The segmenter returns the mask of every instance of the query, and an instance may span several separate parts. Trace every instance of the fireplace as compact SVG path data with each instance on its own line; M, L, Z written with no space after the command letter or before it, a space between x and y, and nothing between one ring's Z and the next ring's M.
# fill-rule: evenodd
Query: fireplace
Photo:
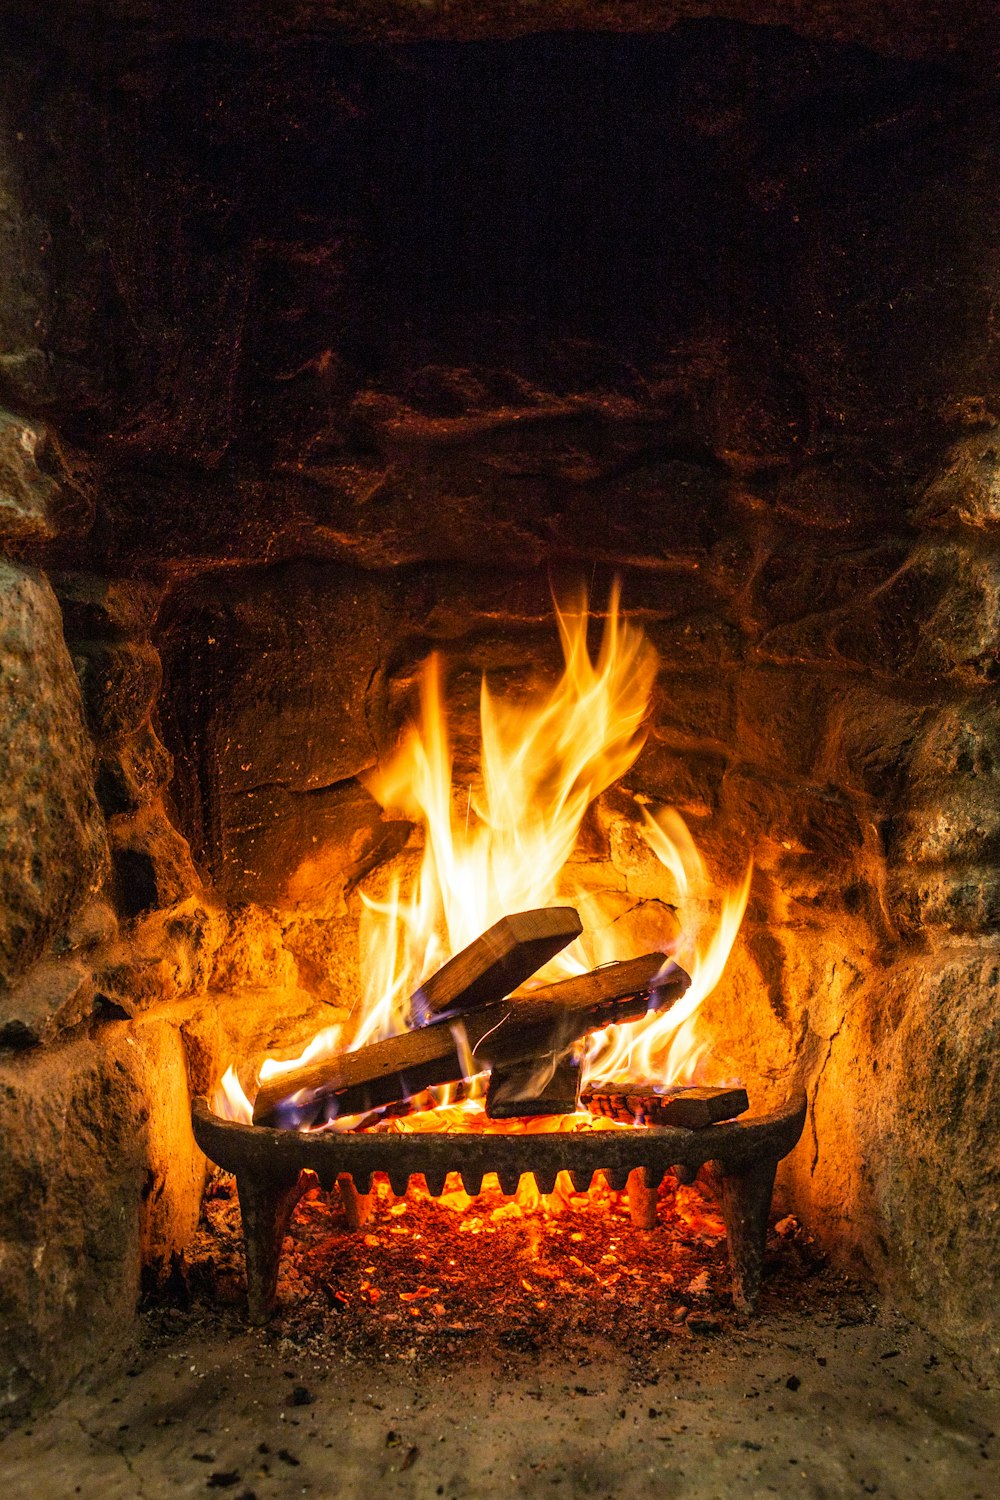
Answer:
M989 34L852 15L680 19L641 5L627 24L601 7L565 7L556 33L532 19L385 8L378 23L318 8L224 24L51 4L33 22L9 15L0 115L0 598L6 851L0 906L0 1205L8 1408L51 1394L125 1338L139 1292L193 1244L206 1172L190 1113L235 1064L247 1089L261 1058L295 1056L315 1033L358 1012L362 914L420 854L414 821L375 795L437 654L452 732L456 787L476 796L480 679L502 703L550 690L562 667L553 603L588 594L594 657L618 579L623 620L657 656L633 758L590 799L570 859L630 958L677 937L676 888L642 836L646 814L672 808L695 843L717 899L754 867L739 935L697 1018L712 1083L741 1082L763 1116L804 1090L810 1107L801 1144L780 1165L776 1198L841 1264L867 1276L951 1345L995 1363L998 844L996 299L998 154Z

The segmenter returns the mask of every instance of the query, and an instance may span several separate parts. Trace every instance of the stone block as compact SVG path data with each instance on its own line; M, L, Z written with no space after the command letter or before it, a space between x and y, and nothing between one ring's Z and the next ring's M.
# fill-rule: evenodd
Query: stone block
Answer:
M74 643L74 662L79 678L88 724L97 741L119 742L142 728L159 693L162 673L159 654L151 644L132 641Z
M0 110L0 390L8 400L31 407L52 396L52 376L43 346L52 310L48 275L49 261L39 248L49 249L50 237L46 226L25 201L18 166L24 154L17 141L17 130L6 110Z
M646 632L658 652L665 667L681 672L707 668L730 667L740 664L744 655L744 640L739 628L733 621L713 611L700 613L676 620L647 622Z
M844 785L862 790L886 808L905 798L913 775L913 762L921 743L934 729L940 711L890 696L878 683L867 682L836 692L831 709L830 759Z
M53 945L53 951L59 955L72 953L89 954L114 940L118 933L118 921L112 907L103 895L85 904L74 916L65 931L58 936Z
M876 531L875 517L884 525L885 517L886 492L893 487L890 477L864 464L851 464L842 460L820 465L806 463L787 474L780 474L771 492L761 503L761 509L791 522L794 526L824 533ZM900 502L898 509L902 518L903 506Z
M992 788L1000 772L1000 713L991 693L961 704L942 703L924 717L920 733L915 740L910 761L909 782L913 791L933 800L944 789L962 790L974 798L978 789Z
M284 945L284 932L281 924L270 910L248 903L228 909L226 932L215 956L211 982L213 989L228 992L258 988L284 990L296 987L298 976L294 958Z
M651 714L652 733L655 739L667 744L698 744L718 746L732 742L735 716L735 673L717 671L688 674L682 674L661 670L657 677Z
M203 808L199 842L211 839L219 801L272 785L298 791L326 788L374 764L377 753L377 707L371 686L397 635L409 622L401 580L378 580L334 567L302 563L194 586L174 599L160 639L169 688L163 708L165 737L183 773L176 790L183 814ZM196 785L191 784L192 766L212 766Z
M736 696L735 741L743 755L749 760L775 767L779 774L807 775L812 769L825 734L828 706L831 694L829 681L815 673L783 671L749 666L738 675Z
M725 754L699 750L677 750L650 739L622 781L624 787L654 802L674 807L684 815L699 818L711 816L718 808L723 780L729 763Z
M890 540L871 546L849 548L829 541L787 539L760 561L753 575L749 595L749 611L763 631L860 602L885 586L906 563L911 549L909 542Z
M1000 1126L1000 974L992 943L952 954L931 949L886 971L870 965L840 1028L816 1057L821 1073L812 1110L813 1147L808 1161L800 1161L799 1187L813 1226L840 1263L863 1264L919 1322L931 1326L946 1343L963 1348L980 1368L995 1368L1000 1352L993 1282L989 1270L1000 1258L1000 1181L996 1147Z
M887 898L890 913L904 935L918 939L936 931L958 937L1000 932L1000 872L995 865L977 866L961 865L957 867L907 868L893 871L888 882Z
M376 864L391 856L405 844L411 827L405 821L383 821L381 809L372 797L355 782L309 792L291 792L274 785L228 797L221 803L223 822L219 856L213 870L218 891L231 901L251 901L279 907L303 906L328 914L342 909L345 892Z
M853 859L862 847L863 837L856 810L847 794L833 786L785 780L751 767L735 766L726 772L721 791L722 814L726 825L754 851L767 840L789 855L809 855L829 867Z
M0 1048L24 1048L50 1041L61 1032L78 1024L92 1012L95 986L89 968L75 959L42 959L0 1001Z
M884 587L852 606L828 610L770 629L754 648L759 659L781 664L831 667L875 673L890 680L904 677L930 684L945 676L974 688L992 683L1000 670L1000 564L992 556L953 546L922 544Z
M53 592L39 573L0 560L0 762L5 767L0 792L0 845L4 852L0 867L0 993L26 971L101 881L107 867L107 835L93 792L93 751L84 728L78 684L63 639L59 609Z
M103 812L109 818L122 814L134 815L157 799L173 775L173 758L149 724L145 724L138 732L116 744L105 743L100 746L96 783L96 792Z
M1000 430L995 426L986 426L966 436L949 451L938 470L930 479L914 510L916 524L931 528L949 529L962 526L971 527L988 534L994 534L1000 523Z
M126 919L136 918L143 913L171 908L200 890L201 883L194 866L187 843L172 825L161 807L155 804L136 816L115 818L111 823L112 884L117 910Z
M144 915L131 925L126 939L102 952L95 973L98 1006L106 1016L138 1017L159 1007L198 998L207 991L215 964L215 956L228 928L224 914L197 897L190 897L179 905Z
M995 778L970 785L945 783L931 800L909 806L896 817L887 820L886 853L890 863L902 866L914 864L949 862L982 865L1000 861L1000 789Z
M0 409L0 547L18 553L37 551L58 538L83 534L92 523L94 512L94 499L79 474L72 473L55 438L44 424L26 420Z
M124 1349L132 1333L142 1267L161 1264L189 1241L197 1221L205 1165L190 1131L188 1086L182 1042L175 1028L164 1023L118 1023L102 1027L99 1034L0 1061L0 1263L0 1409L12 1415L40 1396L58 1395L82 1369Z
M147 636L153 624L165 591L163 585L145 580L57 570L50 576L62 610L66 636L72 642Z

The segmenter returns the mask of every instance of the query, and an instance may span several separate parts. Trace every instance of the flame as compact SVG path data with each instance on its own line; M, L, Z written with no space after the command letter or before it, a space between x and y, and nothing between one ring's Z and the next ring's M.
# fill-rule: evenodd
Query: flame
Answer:
M652 1014L627 1026L610 1027L592 1036L586 1060L585 1083L611 1083L621 1078L656 1089L684 1079L694 1079L708 1052L707 1044L698 1040L694 1021L700 1005L719 983L740 927L749 896L753 866L750 858L740 885L722 891L718 919L713 922L710 913L713 888L695 842L677 811L663 807L652 813L643 806L643 830L647 843L675 882L677 910L682 915L682 931L672 944L673 956L691 976L691 983L683 998L664 1014Z
M481 784L455 791L439 658L432 654L423 673L420 721L410 729L395 757L367 783L376 800L420 824L426 836L421 866L407 893L397 878L382 902L365 896L361 935L365 1011L356 1044L398 1031L407 1023L406 1002L421 981L506 914L551 904L556 899L561 873L574 848L587 806L631 766L646 739L643 727L657 667L657 656L643 634L620 617L618 586L613 591L596 664L587 648L588 607L584 596L572 610L555 609L566 669L553 690L528 704L497 700L483 679L480 708ZM589 965L584 944L577 943L551 961L537 977L539 982L584 972Z
M250 1123L252 1119L252 1105L242 1085L235 1066L231 1065L221 1079L216 1089L213 1100L213 1110L221 1118L242 1123Z
M555 686L525 701L498 700L483 679L480 704L481 762L475 781L456 787L439 658L431 655L422 674L419 718L407 731L396 754L367 783L382 808L402 813L424 832L418 867L393 876L381 897L363 893L360 933L361 1006L351 1025L351 1048L403 1030L409 1021L408 1000L426 978L503 915L571 899L589 916L600 913L602 894L586 887L586 865L567 870L589 804L628 771L646 740L645 725L657 669L657 655L641 630L622 618L617 582L612 590L596 660L587 646L589 615L586 595L555 611L565 668ZM698 1007L719 981L749 898L751 863L739 885L716 893L690 831L675 810L642 808L642 833L664 871L664 896L676 909L681 927L664 932L659 945L692 975L685 997L669 1011L626 1026L608 1028L591 1038L584 1064L586 1081L607 1083L621 1078L659 1088L696 1075L708 1052L693 1027ZM593 929L545 966L532 982L550 982L635 953L614 950L616 923L584 923ZM393 1128L469 1128L479 1104L453 1105L451 1089L434 1091L437 1108L393 1122ZM339 1027L320 1034L301 1057L282 1064L269 1058L260 1070L263 1079L344 1046ZM233 1069L228 1070L217 1097L222 1114L249 1120L251 1110ZM537 1128L593 1128L596 1123L588 1113ZM524 1122L507 1121L488 1128L524 1129ZM351 1129L358 1121L339 1120L332 1128ZM466 1080L462 1093L476 1093L476 1080ZM470 1055L463 1063L471 1078L475 1067Z

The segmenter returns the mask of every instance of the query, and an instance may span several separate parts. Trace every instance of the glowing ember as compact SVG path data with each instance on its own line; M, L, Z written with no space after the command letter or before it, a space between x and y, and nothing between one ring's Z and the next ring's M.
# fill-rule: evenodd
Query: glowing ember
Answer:
M443 963L507 913L568 901L585 913L585 934L540 970L533 983L548 983L633 954L616 950L616 923L603 917L600 891L586 886L585 865L568 867L588 805L627 771L641 750L658 659L644 634L621 617L617 586L612 593L596 662L587 648L587 600L556 612L565 668L555 688L526 702L497 701L482 682L480 772L477 785L455 789L440 662L432 655L423 672L420 715L391 761L369 780L369 788L384 808L400 812L424 831L420 868L406 880L396 875L382 899L362 893L360 957L363 1003L350 1031L351 1049L405 1029L409 996ZM642 834L663 867L663 899L676 909L681 931L665 931L657 944L693 976L689 991L672 1009L626 1026L610 1027L589 1039L584 1081L656 1088L694 1077L707 1049L696 1040L692 1022L698 1007L720 979L746 907L752 867L734 889L714 891L694 841L675 810L642 808ZM525 1121L488 1122L475 1098L452 1106L446 1089L435 1093L434 1108L378 1124L378 1129L415 1130L622 1128L586 1114ZM302 1056L289 1062L265 1061L261 1080L344 1048L341 1027L331 1027L317 1036ZM233 1067L228 1070L216 1097L216 1111L230 1119L250 1120L251 1108ZM337 1121L337 1129L372 1127L356 1119ZM463 1091L474 1096L482 1080L468 1079Z

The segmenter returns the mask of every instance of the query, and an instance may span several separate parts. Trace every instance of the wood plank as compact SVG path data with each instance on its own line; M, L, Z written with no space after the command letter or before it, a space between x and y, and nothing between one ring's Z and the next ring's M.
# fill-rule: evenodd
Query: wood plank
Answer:
M550 1054L545 1057L507 1066L499 1065L492 1070L486 1100L486 1115L492 1119L500 1119L574 1113L577 1109L582 1063L570 1054Z
M254 1104L254 1123L300 1126L376 1108L413 1095L429 1086L458 1081L466 1075L462 1060L471 1052L478 1072L566 1052L576 1039L607 1024L635 1019L651 1009L666 1010L685 992L690 978L659 952L620 964L606 966L590 974L483 1007L454 1022L441 1020L354 1051L323 1059L263 1083Z
M592 1113L627 1123L638 1122L656 1126L680 1126L690 1129L701 1129L710 1125L735 1118L750 1109L746 1090L741 1087L678 1086L661 1094L620 1084L614 1091L607 1089L588 1090L580 1104Z
M540 967L580 935L583 927L577 912L567 905L526 911L505 916L423 982L410 999L411 1016L418 1026L446 1015L461 1015L481 1006L501 1000L532 976Z

